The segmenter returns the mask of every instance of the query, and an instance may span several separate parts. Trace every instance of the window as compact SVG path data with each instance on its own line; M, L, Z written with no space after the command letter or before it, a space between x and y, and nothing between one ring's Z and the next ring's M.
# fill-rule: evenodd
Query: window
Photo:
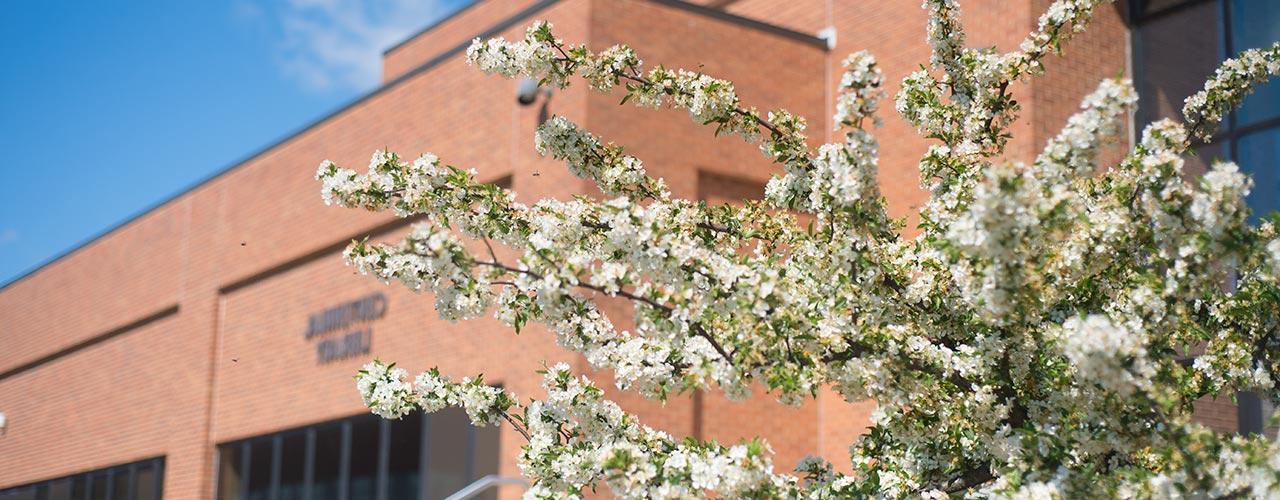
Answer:
M1180 119L1183 100L1203 87L1204 80L1211 75L1221 61L1246 49L1270 46L1280 39L1280 3L1275 0L1131 0L1129 6L1134 32L1134 70L1140 97L1137 121L1141 126L1163 118ZM1254 179L1254 187L1248 200L1255 222L1263 215L1280 209L1280 119L1280 86L1273 82L1255 88L1238 109L1225 118L1212 142L1195 146L1196 156L1187 161L1186 172L1192 175L1202 173L1216 160L1233 160ZM1233 429L1243 433L1262 432L1266 404L1254 393L1242 392L1236 395L1235 421L1231 423L1228 401L1197 401L1197 419L1221 430Z
M1252 175L1254 183L1253 194L1250 198L1251 209L1257 214L1280 209L1280 127L1273 127L1240 136L1234 145L1235 156L1243 169Z
M1229 21L1229 46L1231 54L1251 48L1268 47L1280 39L1280 3L1273 0L1229 0L1227 17ZM1235 116L1235 127L1246 127L1280 118L1280 87L1272 82L1256 88L1254 93L1248 96Z
M219 445L219 471L217 499L222 500L259 499L331 499L335 500L432 499L444 498L484 475L498 473L499 431L496 427L473 428L462 409L449 409L428 415L414 413L395 421L364 415Z
M279 436L280 463L279 484L279 500L305 500L304 491L306 475L307 439L306 433L295 433Z
M157 500L161 498L164 458L160 457L132 463L105 468L17 487L0 490L0 500Z
M1144 125L1162 118L1180 119L1183 99L1200 89L1221 61L1246 49L1270 46L1280 39L1280 2L1273 0L1133 0L1129 6L1133 14L1135 67L1140 95L1138 122ZM1241 107L1226 118L1212 144L1197 147L1198 156L1189 161L1188 173L1196 174L1215 160L1232 160L1252 176L1256 183L1248 201L1256 219L1280 207L1280 167L1275 160L1280 158L1280 84L1269 83L1258 87L1246 98Z

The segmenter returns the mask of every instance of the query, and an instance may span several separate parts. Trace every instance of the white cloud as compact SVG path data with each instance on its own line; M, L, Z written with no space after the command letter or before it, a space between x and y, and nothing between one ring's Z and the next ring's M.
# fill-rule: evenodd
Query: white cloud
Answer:
M374 86L381 80L381 57L382 51L418 30L443 17L465 2L460 0L288 0L277 5L275 14L280 30L279 60L282 71L311 90L327 90L339 88L363 90ZM252 12L241 8L237 15L252 17Z

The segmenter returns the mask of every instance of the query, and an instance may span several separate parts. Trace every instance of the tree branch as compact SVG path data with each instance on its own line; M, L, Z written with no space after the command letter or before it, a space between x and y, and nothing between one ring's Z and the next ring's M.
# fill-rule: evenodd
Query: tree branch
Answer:
M623 290L610 291L600 287L579 281L575 286L581 288L592 290L603 294L620 296L631 300L640 302L670 314L674 311L673 307L656 301L652 299ZM733 358L716 339L697 322L690 324L694 334L707 340L726 362L734 364ZM476 264L502 269L514 273L524 274L539 279L543 279L544 275L531 271L517 268L498 262L477 261Z
M968 471L962 475L952 480L943 486L942 490L947 493L956 493L970 489L995 479L995 477L988 466L982 466L982 467Z

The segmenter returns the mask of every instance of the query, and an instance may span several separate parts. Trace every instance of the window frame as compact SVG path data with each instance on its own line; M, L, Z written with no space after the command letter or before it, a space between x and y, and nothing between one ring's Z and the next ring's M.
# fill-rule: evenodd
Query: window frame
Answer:
M365 413L220 443L214 448L214 499L224 498L221 489L223 453L238 453L238 466L243 472L239 479L238 490L230 498L247 499L254 468L252 461L252 446L257 443L270 441L272 461L268 500L276 500L280 494L284 438L301 433L306 436L305 454L303 458L304 470L303 498L310 498L314 492L317 451L317 434L321 428L336 426L340 428L341 444L340 449L337 492L337 500L349 500L353 427L365 420L376 420L378 441L374 499L388 500L390 487L390 453L393 421ZM433 414L420 413L418 476L419 480L418 500L427 500L429 480L430 434ZM459 455L466 465L467 483L476 480L477 434L482 430L468 423L466 427L466 449ZM485 430L498 433L499 454L501 445L501 428Z
M1148 13L1144 12L1150 0L1129 0L1127 7L1129 11L1129 25L1132 30L1137 31L1154 21L1176 14L1191 8L1211 3L1216 5L1217 18L1216 23L1219 52L1218 57L1219 62L1237 54L1241 49L1234 47L1231 17L1231 0L1187 0ZM1222 145L1226 158L1232 161L1238 161L1238 141L1244 136L1280 127L1280 115L1242 126L1238 124L1236 113L1232 111L1226 117L1212 138L1211 143ZM1141 63L1141 50L1135 37L1133 42L1134 48L1132 52L1135 81L1143 80L1144 69ZM1203 141L1196 140L1193 149L1206 145Z
M1216 24L1219 53L1217 59L1219 63L1237 54L1241 49L1234 47L1231 17L1231 0L1187 0L1150 12L1145 12L1149 0L1129 0L1126 6L1129 12L1128 24L1132 34L1154 21L1177 14L1185 10L1211 3L1215 3L1217 14ZM1280 130L1280 115L1243 126L1238 125L1237 114L1234 110L1228 114L1209 142L1193 139L1192 149L1197 150L1209 144L1216 144L1220 146L1227 160L1239 163L1239 141L1252 134L1273 130ZM1237 394L1237 434L1265 433L1263 400L1256 394L1248 391L1242 391ZM1144 81L1143 53L1137 36L1131 36L1131 48L1130 55L1135 81Z
M71 500L91 500L93 495L94 478L106 475L106 487L105 491L107 500L132 500L138 493L137 477L139 469L150 466L154 472L152 486L156 499L163 498L163 487L165 456L159 456L128 463L114 465L0 489L0 498L30 490L36 498L49 498L51 488L55 482L67 482L67 498ZM126 481L126 499L115 499L115 481ZM83 481L84 488L81 498L74 498L74 483L77 479ZM39 494L43 489L44 495Z

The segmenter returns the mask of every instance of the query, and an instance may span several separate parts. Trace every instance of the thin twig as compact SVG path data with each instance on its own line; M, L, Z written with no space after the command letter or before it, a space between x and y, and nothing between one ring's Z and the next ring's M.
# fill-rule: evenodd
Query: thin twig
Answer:
M513 428L519 432L527 441L531 441L531 437L529 433L521 426L506 412L502 412L502 417L511 424Z
M482 235L481 239L486 247L492 260L496 262L498 258L488 238L483 236Z

